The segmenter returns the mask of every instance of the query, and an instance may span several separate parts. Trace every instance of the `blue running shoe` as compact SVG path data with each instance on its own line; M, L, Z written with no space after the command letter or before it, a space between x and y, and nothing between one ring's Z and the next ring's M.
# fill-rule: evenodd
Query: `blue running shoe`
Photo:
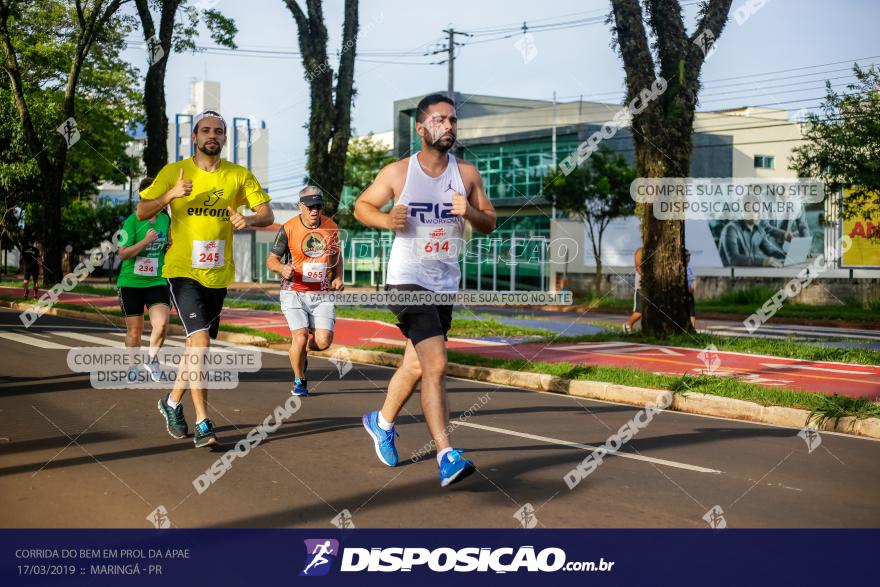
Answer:
M195 425L194 434L194 445L199 448L201 447L217 445L218 441L215 434L213 423L209 419L205 419Z
M444 455L439 466L439 474L441 487L445 487L461 480L473 473L475 469L474 463L462 457L463 450L458 449L453 449Z
M383 463L390 467L395 467L398 463L398 453L394 442L395 436L399 436L394 428L389 431L383 430L378 424L379 411L374 411L363 415L362 420L363 426L373 439L377 456Z
M304 379L296 379L293 388L290 393L295 396L299 396L306 397L310 395L307 388L307 381Z

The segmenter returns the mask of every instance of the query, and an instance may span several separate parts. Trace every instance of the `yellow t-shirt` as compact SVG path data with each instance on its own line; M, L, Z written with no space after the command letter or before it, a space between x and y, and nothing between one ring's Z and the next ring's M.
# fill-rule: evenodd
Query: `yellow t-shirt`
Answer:
M189 196L173 200L170 205L172 245L166 254L162 274L164 278L189 277L210 288L225 288L234 280L235 271L233 255L233 228L229 220L228 205L237 210L245 204L252 209L271 200L252 173L244 167L222 160L217 170L209 173L197 167L191 157L163 167L150 187L140 193L140 197L146 200L158 198L166 193L176 184L181 168L184 172L184 179L192 181L192 191Z

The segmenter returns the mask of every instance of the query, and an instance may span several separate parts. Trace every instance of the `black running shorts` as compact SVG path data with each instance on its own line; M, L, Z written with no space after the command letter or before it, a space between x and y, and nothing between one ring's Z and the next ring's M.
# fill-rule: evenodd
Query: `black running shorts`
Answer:
M170 307L170 299L167 285L157 285L143 288L135 287L120 287L118 292L119 302L124 316L142 316L145 308L149 310L153 305L162 304Z
M208 330L210 338L216 338L218 332L223 304L227 292L227 288L210 288L206 287L194 279L182 277L169 278L170 292L179 317L184 327L187 337L199 331Z
M411 340L414 345L424 340L437 336L443 336L445 340L452 323L452 305L395 305L387 307L398 319L398 326L405 337ZM396 290L401 291L430 291L425 288L414 284L400 284L396 285L386 285L386 291Z
M39 280L39 265L34 264L29 266L27 264L23 268L23 280L26 281L32 280L37 281Z

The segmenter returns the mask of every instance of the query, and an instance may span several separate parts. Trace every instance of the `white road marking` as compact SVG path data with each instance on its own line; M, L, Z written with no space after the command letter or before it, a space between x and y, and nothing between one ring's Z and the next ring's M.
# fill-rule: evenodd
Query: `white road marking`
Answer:
M375 342L383 344L387 344L395 346L402 346L400 347L406 346L406 341L402 341L397 339L381 338L369 338L368 341Z
M644 356L658 355L656 354L671 356L680 356L683 354L669 348L660 346L638 344L638 346L625 347L621 348L603 349L596 351L597 353L606 354L633 354L638 353Z
M797 369L826 372L838 374L849 374L871 376L876 375L876 372L839 369L833 368L815 367L806 365L794 364L782 364L762 363L762 366L773 369Z
M17 333L0 333L0 339L4 339L44 349L60 349L67 350L72 348L68 346L59 344L36 337Z
M564 351L570 350L575 351L589 351L606 348L610 348L630 345L633 343L621 342L595 343L584 342L568 346L551 346L550 348L555 351L557 350Z
M103 346L107 346L117 348L124 348L124 342L109 340L105 338L78 333L63 331L55 332L53 334L72 339Z
M536 435L500 428L482 425L471 422L464 422L458 421L455 425L469 427L543 442L553 444L583 449L591 452L596 451L599 447L548 437ZM683 463L636 454L617 452L614 456L646 462L703 473L712 473L719 474L723 471Z
M458 338L454 337L450 337L447 342L454 342L470 344L482 346L510 346L510 343L506 342L494 341L478 339Z

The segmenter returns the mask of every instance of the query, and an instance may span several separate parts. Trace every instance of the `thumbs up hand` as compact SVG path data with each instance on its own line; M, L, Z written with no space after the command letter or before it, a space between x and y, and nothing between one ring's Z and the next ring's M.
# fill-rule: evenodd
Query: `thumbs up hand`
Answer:
M183 169L180 169L179 176L177 181L171 190L172 199L189 196L192 190L192 181L184 179L184 173Z
M226 208L229 213L229 219L233 226L235 230L243 229L249 226L246 217L238 213L235 209L230 206Z

